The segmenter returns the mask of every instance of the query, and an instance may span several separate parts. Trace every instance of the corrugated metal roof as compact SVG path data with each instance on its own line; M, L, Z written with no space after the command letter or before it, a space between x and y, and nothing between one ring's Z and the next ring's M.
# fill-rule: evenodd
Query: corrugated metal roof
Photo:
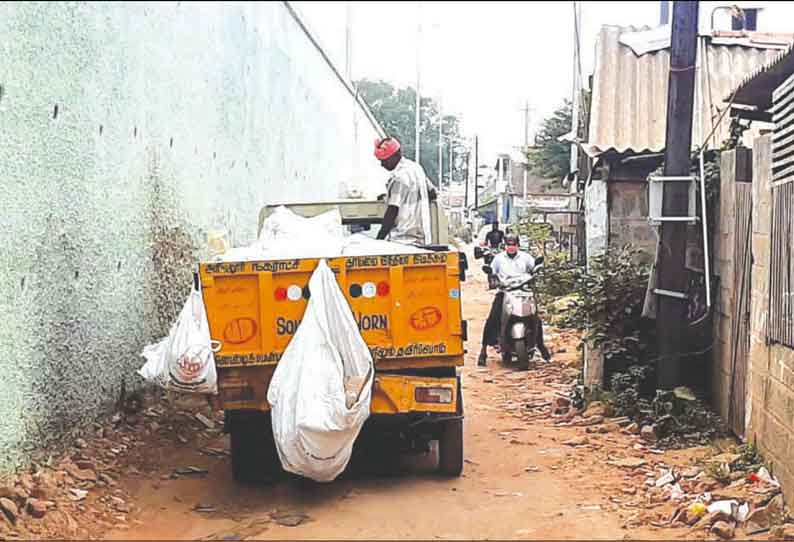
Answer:
M620 43L620 35L627 32L636 32L647 28L604 26L598 38L588 142L583 145L591 156L611 150L623 153L661 152L665 144L667 93L670 57L669 48L638 56L627 46ZM697 116L693 124L693 146L702 143L712 129L712 123L727 106L722 100L750 73L779 54L779 47L711 45L710 38L705 38L708 62L699 72L703 91L700 95L700 123ZM726 115L713 135L712 146L717 146L728 137L729 120Z
M772 91L784 82L787 77L794 73L794 45L791 45L768 63L760 67L745 77L735 90L735 103L755 106L763 110L769 109L772 104ZM730 99L729 95L726 99Z

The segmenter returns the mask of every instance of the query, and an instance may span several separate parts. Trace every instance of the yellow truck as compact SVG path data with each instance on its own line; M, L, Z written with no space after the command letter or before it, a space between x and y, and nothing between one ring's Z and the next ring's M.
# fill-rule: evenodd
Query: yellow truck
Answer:
M461 286L467 266L464 255L446 246L447 225L434 202L431 208L434 244L428 253L339 257L327 260L351 308L363 338L372 353L376 371L372 391L370 426L403 434L412 446L427 450L430 441L438 440L439 472L458 477L463 467L463 404L458 368L463 365L467 327L461 312ZM299 325L310 295L308 283L319 259L298 259L211 263L200 263L197 279L201 287L212 339L221 343L215 357L218 374L218 406L225 411L225 429L230 433L233 474L239 482L269 480L278 461L271 433L267 388L280 358ZM340 210L344 226L358 232L378 227L386 209L382 202L345 201L319 204L287 205L293 212L309 218L335 207ZM265 207L260 214L259 229L269 214L275 207Z

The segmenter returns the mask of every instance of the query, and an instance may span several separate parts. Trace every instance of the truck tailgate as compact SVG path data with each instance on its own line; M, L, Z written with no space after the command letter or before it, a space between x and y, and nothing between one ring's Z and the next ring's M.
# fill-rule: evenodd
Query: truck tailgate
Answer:
M415 367L462 364L465 325L461 317L460 282L461 273L458 252L435 252L418 254L378 256L352 256L329 259L328 263L349 303L362 335L378 367ZM272 365L277 363L298 327L310 296L308 285L311 275L318 263L319 259L298 259L293 260L205 263L199 265L200 280L212 338L222 343L214 359L219 368Z

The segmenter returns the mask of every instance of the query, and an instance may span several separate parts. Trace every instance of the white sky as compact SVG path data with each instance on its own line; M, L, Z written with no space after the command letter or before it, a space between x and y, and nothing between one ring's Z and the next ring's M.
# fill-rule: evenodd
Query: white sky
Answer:
M574 29L573 20L573 3L569 1L551 2L436 2L422 1L421 8L423 37L421 41L421 94L442 99L443 109L461 117L466 135L479 135L481 156L485 158L524 144L524 117L522 109L526 100L531 105L530 141L539 121L572 95ZM418 2L351 2L353 37L352 78L382 79L399 86L416 85ZM582 3L581 51L585 86L592 69L597 34L603 24L644 26L659 24L659 1L586 2ZM304 16L308 25L340 69L344 71L346 1L302 1L292 3ZM701 2L701 29L710 25L711 6L733 3L727 2ZM767 30L763 13L759 18L759 30ZM737 2L742 5L768 4L764 2Z

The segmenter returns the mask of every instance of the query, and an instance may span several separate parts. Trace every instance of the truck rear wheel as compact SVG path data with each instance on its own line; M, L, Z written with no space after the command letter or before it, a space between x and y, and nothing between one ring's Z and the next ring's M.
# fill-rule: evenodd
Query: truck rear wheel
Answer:
M438 443L439 463L439 470L441 474L447 476L458 477L462 473L464 460L463 453L463 399L460 378L458 376L457 385L457 402L456 415L459 419L444 421L441 429Z
M256 412L233 412L229 418L231 423L230 432L232 473L235 480L240 483L249 484L261 484L274 481L278 466L278 458L273 437L270 413Z
M439 440L439 470L443 475L457 477L462 473L463 465L463 425L462 420L451 420L444 423Z

